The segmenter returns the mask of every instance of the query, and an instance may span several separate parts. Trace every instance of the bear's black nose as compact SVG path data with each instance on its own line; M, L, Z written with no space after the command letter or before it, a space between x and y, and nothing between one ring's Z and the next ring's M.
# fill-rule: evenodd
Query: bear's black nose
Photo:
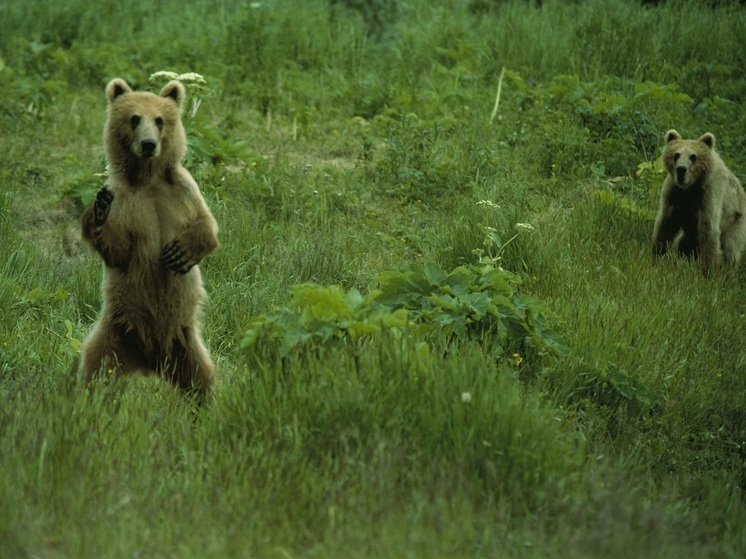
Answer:
M155 153L157 145L154 140L143 140L141 143L142 153L144 157L152 157Z
M685 181L686 177L687 170L686 167L677 167L676 170L677 178L677 182L682 183Z

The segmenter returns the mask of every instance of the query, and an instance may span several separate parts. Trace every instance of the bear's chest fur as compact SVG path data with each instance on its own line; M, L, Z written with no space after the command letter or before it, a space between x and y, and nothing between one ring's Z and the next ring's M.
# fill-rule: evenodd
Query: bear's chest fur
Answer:
M125 230L133 245L133 263L156 264L163 248L187 228L197 215L197 208L187 186L180 181L167 182L163 180L153 180L145 184L135 187L120 181L111 181L110 190L114 196L108 220Z
M680 215L683 221L694 220L696 224L696 218L698 214L703 208L703 202L705 193L702 185L698 183L684 189L674 185L671 189L668 202L671 208L671 212Z

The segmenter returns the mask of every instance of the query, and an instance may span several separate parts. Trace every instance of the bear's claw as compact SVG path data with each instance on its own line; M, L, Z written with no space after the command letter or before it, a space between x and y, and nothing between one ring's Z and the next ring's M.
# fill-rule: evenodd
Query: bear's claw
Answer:
M111 204L114 197L112 193L105 187L98 191L94 205L94 225L97 227L101 227L105 222L108 216Z
M178 241L171 241L163 250L159 259L160 262L167 268L175 271L181 274L186 274L196 263L191 262L188 256L181 248Z

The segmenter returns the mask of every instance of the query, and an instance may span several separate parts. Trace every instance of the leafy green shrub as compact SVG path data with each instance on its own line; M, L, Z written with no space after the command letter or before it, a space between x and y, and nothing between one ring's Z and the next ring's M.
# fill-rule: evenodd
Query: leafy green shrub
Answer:
M284 358L297 348L312 348L318 351L329 347L352 344L383 331L398 333L406 329L418 339L429 341L475 340L498 354L513 352L520 356L556 355L565 352L564 343L550 325L552 316L548 308L540 301L518 293L519 278L513 274L489 264L474 266L461 266L447 273L430 262L403 272L387 271L376 277L381 288L363 296L355 288L346 293L338 286L325 287L314 284L293 286L294 298L290 309L281 309L252 319L242 334L241 349L251 357L275 355Z
M564 343L550 325L552 314L543 302L519 293L520 277L489 263L460 266L448 273L428 262L422 266L413 266L405 272L391 271L378 275L381 293L375 300L394 309L406 309L417 326L415 330L425 337L471 339L476 340L500 353L511 351L524 351L535 355L558 354L564 352Z
M265 356L274 354L284 358L297 348L313 348L319 351L325 348L356 342L363 338L386 329L404 329L407 324L407 312L403 310L393 311L375 300L379 293L374 291L364 297L356 288L346 293L338 286L321 286L314 284L293 285L293 299L291 307L299 310L279 309L274 312L254 318L244 330L240 346L242 350L250 355Z

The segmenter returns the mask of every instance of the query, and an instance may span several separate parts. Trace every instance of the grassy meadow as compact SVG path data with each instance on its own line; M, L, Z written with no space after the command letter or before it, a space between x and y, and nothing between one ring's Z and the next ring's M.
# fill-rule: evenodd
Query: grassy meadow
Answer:
M0 557L10 559L175 558L740 558L746 555L746 268L705 278L696 263L670 256L653 261L650 240L663 173L659 159L665 131L673 127L690 139L712 131L725 163L746 180L746 10L726 2L551 1L449 0L303 0L156 2L5 0L0 5ZM197 411L175 389L158 379L137 376L84 389L71 369L100 306L101 261L80 243L79 217L103 183L104 85L119 76L138 89L160 90L160 71L201 74L205 83L187 77L188 166L219 223L222 247L201 265L209 297L203 308L204 335L222 376L207 406Z

